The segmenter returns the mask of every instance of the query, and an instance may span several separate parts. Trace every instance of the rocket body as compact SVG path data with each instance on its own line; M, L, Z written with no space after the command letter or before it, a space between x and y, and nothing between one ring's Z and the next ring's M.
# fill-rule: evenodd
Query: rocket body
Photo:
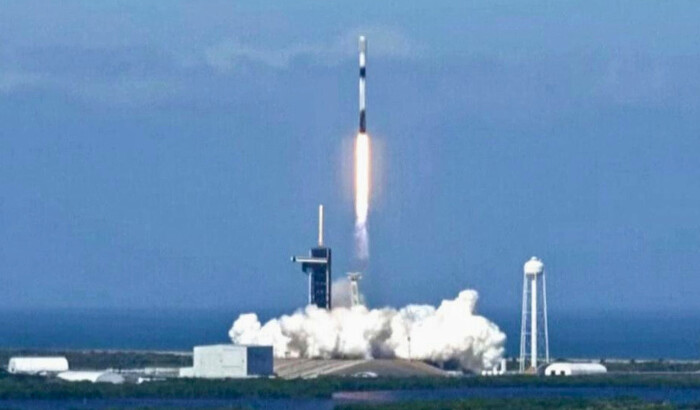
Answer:
M362 134L366 133L366 109L365 100L366 66L366 47L367 45L365 36L359 36L359 65L360 69L359 88L359 112L360 116L359 121L359 132Z
M366 132L366 107L365 103L366 59L366 38L363 36L359 36L359 65L360 69L359 88L359 132L356 137L355 142L355 210L356 214L355 227L355 234L357 249L357 256L360 261L367 261L369 256L367 222L369 206L370 184L370 143L369 136Z

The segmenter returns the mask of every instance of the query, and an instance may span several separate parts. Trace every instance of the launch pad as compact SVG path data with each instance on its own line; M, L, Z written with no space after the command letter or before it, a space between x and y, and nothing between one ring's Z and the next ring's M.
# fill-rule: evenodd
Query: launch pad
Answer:
M425 377L446 376L450 374L439 368L421 361L413 361L398 359L358 359L354 360L346 359L274 359L274 371L277 376L284 379L307 378L314 378L321 376L358 377L362 378L383 377Z

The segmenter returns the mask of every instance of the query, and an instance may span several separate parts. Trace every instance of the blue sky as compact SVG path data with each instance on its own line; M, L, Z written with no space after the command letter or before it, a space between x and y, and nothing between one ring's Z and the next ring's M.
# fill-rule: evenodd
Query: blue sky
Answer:
M551 310L691 310L699 308L700 224L700 76L700 7L694 2L482 2L448 1L435 5L428 2L231 2L25 1L0 4L0 266L0 308L121 307L267 309L293 309L305 301L305 278L287 257L304 252L315 240L317 203L327 205L327 241L334 249L336 276L352 268L352 139L357 123L357 34L368 36L368 127L373 139L375 177L370 218L371 262L363 284L370 304L436 303L468 287L479 290L483 309L519 309L523 261L536 254L546 262Z

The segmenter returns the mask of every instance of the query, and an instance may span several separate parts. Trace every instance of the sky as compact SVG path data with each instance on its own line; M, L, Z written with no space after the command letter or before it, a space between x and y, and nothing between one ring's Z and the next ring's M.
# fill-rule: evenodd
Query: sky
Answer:
M389 1L66 1L56 1L0 2L0 308L150 308L258 310L292 310L306 303L306 278L288 258L315 245L317 204L326 205L326 243L333 248L335 277L354 269L353 244L352 140L357 126L357 35L368 36L368 128L373 144L373 182L369 221L370 261L361 286L370 306L438 303L466 288L479 290L481 310L520 311L523 263L534 254L546 263L550 316L559 311L690 311L700 308L700 161L700 5L693 1L661 2Z

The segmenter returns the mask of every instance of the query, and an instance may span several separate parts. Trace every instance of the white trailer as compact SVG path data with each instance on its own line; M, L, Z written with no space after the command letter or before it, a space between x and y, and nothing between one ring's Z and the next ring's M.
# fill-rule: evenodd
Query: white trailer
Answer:
M607 368L603 365L599 363L571 363L558 362L550 364L546 367L544 372L546 376L566 376L589 375L603 374L607 373Z
M11 357L8 363L7 372L14 374L40 374L64 372L69 370L69 365L66 357Z

